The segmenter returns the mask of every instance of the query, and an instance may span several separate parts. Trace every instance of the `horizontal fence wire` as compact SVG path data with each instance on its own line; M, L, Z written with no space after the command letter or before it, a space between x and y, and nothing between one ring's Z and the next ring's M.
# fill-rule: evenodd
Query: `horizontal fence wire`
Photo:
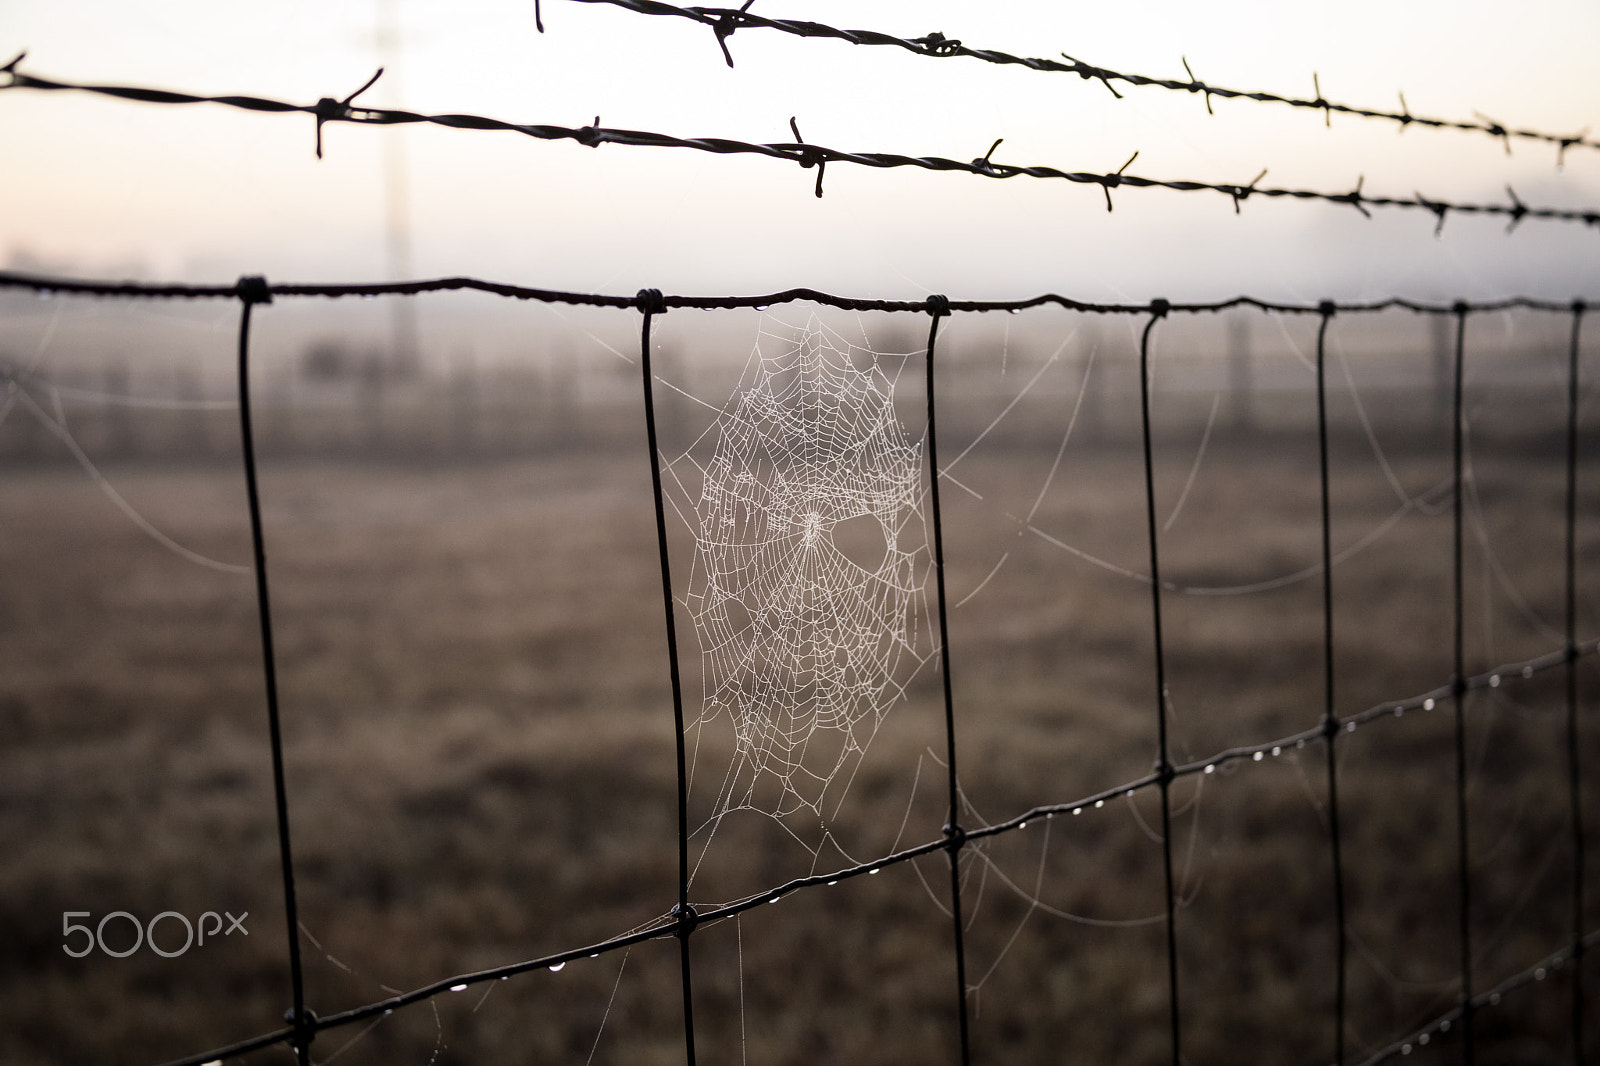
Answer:
M1331 748L1337 737L1378 721L1455 705L1458 717L1466 692L1503 687L1559 667L1571 672L1577 661L1600 653L1600 640L1578 642L1571 634L1570 609L1567 639L1560 649L1526 660L1509 662L1468 678L1459 672L1436 689L1339 717L1326 703L1317 726L1261 743L1227 749L1177 766L1163 759L1153 773L1075 800L1038 805L1005 820L966 829L951 822L940 837L835 871L796 878L731 903L696 911L690 904L680 870L679 902L668 917L600 942L517 963L443 978L405 993L321 1017L303 1005L297 979L290 1026L173 1061L169 1066L196 1066L281 1044L291 1045L303 1062L315 1034L370 1019L472 985L540 970L558 970L569 962L621 950L653 939L678 938L682 946L688 1062L694 1063L693 1026L689 1018L689 938L696 928L723 921L796 892L826 887L945 851L954 867L962 846L1024 829L1034 820L1085 814L1153 787L1165 794L1175 780L1212 774L1233 763L1264 762L1320 742ZM1092 313L1150 316L1144 337L1158 321L1174 313L1204 314L1247 305L1282 314L1319 314L1323 332L1334 315L1401 309L1428 315L1456 317L1463 326L1469 314L1518 308L1567 313L1573 316L1573 360L1585 302L1562 303L1523 297L1489 301L1431 304L1396 298L1371 302L1288 304L1243 297L1217 302L1096 304L1051 294L1015 301L960 301L938 296L916 301L860 300L802 288L754 297L689 297L644 290L634 297L526 288L467 278L365 285L268 284L262 277L247 277L230 286L98 282L0 271L0 289L134 299L238 299L242 305L239 360L244 368L251 307L279 297L331 297L472 290L534 301L635 309L645 317L640 346L648 354L650 319L672 308L761 308L800 300L846 309L925 313L931 317L930 355L939 319L955 311L1003 311L1050 305ZM1578 960L1600 940L1600 931L1574 927L1572 940L1561 949L1483 993L1465 990L1460 1003L1364 1060L1371 1065L1408 1053L1457 1026L1470 1027L1472 1014ZM1174 1060L1180 1059L1176 975L1170 972ZM1159 629L1160 582L1152 533L1152 587ZM290 880L286 822L280 810L286 885ZM1173 917L1170 901L1167 918L1169 970L1174 956ZM1581 1029L1581 977L1574 991L1575 1032ZM670 614L670 587L663 550L663 583ZM652 380L647 360L644 367L647 408ZM248 393L240 391L244 423L248 427ZM1577 453L1572 445L1568 458L1570 486ZM1569 604L1575 578L1570 565L1567 572ZM1582 849L1581 825L1575 825L1575 846ZM1572 512L1569 498L1567 518L1570 553ZM262 595L263 629L271 621ZM1569 729L1575 729L1575 707L1569 707ZM955 907L959 951L960 907ZM952 781L955 750L951 731Z
M736 30L748 28L769 29L804 38L839 40L858 45L895 47L919 55L937 58L966 57L993 64L1019 66L1042 72L1073 74L1084 80L1097 80L1120 99L1114 83L1204 95L1208 113L1212 113L1211 98L1247 100L1321 112L1327 122L1333 113L1396 123L1402 130L1409 126L1482 133L1502 141L1509 155L1513 139L1554 145L1558 150L1558 167L1569 148L1600 149L1600 140L1588 138L1588 129L1569 135L1506 126L1481 115L1473 122L1412 115L1401 92L1401 111L1366 108L1330 101L1322 95L1319 76L1312 74L1316 97L1297 97L1262 91L1247 91L1208 83L1194 77L1186 58L1182 59L1188 80L1121 72L1083 62L1061 52L1062 59L1021 57L999 50L972 47L936 31L919 38L904 38L873 30L843 29L813 21L769 18L741 8L683 7L655 0L575 0L582 3L607 4L640 14L685 18L711 28L729 68L735 64L726 42Z
M472 114L426 114L407 110L358 107L352 102L382 75L382 68L358 89L343 98L323 97L314 104L299 104L251 95L204 96L163 89L67 82L26 74L18 69L25 51L0 70L10 78L0 89L82 92L153 104L180 105L211 103L254 112L308 114L316 119L316 153L322 157L324 125L331 123L374 125L426 124L456 129L514 132L540 140L572 140L592 148L605 144L688 149L720 155L749 154L784 160L817 170L815 194L820 197L826 163L846 163L878 169L912 167L935 171L963 172L996 179L1023 177L1055 179L1101 188L1108 212L1113 208L1112 190L1123 188L1159 188L1180 192L1211 192L1230 198L1237 213L1242 202L1253 196L1306 200L1349 206L1370 217L1369 207L1431 212L1436 218L1436 235L1450 213L1506 217L1512 229L1527 218L1600 227L1600 209L1571 209L1529 206L1507 185L1509 203L1466 202L1432 199L1418 192L1410 198L1365 194L1363 177L1351 191L1341 193L1260 186L1262 174L1245 184L1149 178L1125 172L1137 156L1137 152L1115 172L1068 171L1051 166L998 163L991 158L1002 141L997 139L983 156L964 161L938 156L917 156L880 152L848 152L802 141L793 118L789 120L796 141L760 143L713 137L687 137L601 126L598 115L593 125L580 127L519 123Z
M1156 308L1183 314L1219 313L1241 307L1289 315L1320 315L1326 310L1341 314L1372 314L1399 309L1432 316L1454 314L1460 307L1473 314L1522 309L1549 312L1581 312L1596 302L1519 296L1473 301L1425 301L1399 297L1360 301L1291 302L1268 300L1246 295L1211 301L1098 302L1080 300L1052 292L1016 300L944 300L949 311L974 312L1021 311L1050 305L1071 311L1115 315L1149 314ZM472 291L535 302L597 307L638 308L640 297L528 287L463 276L424 280L366 283L266 283L265 292L274 297L349 297L423 294L452 291ZM26 289L45 297L54 294L157 299L238 299L255 292L253 280L221 285L88 280L0 270L0 288ZM803 286L762 295L724 296L660 295L663 307L703 310L760 309L796 302L809 302L848 311L929 312L929 300L898 300L843 296Z

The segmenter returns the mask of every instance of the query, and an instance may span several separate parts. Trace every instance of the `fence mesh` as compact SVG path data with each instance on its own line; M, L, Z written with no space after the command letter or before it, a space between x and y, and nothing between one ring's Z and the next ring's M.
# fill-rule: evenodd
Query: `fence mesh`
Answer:
M176 1060L195 1064L287 1045L304 1061L326 1061L347 1032L377 1053L396 1016L429 1007L445 1047L437 1000L502 982L567 981L567 969L618 965L590 1056L629 1030L680 1026L682 1058L770 1057L794 1004L860 961L932 1034L844 1033L836 1017L818 1024L849 1054L987 1059L1027 1049L1026 1019L1071 1010L1084 981L1126 990L1123 1044L1073 1023L1082 1046L1154 1061L1211 1056L1233 1026L1277 1015L1299 1031L1283 1048L1310 1059L1374 1062L1436 1046L1497 1051L1528 1029L1582 1057L1592 985L1583 835L1595 640L1586 637L1580 563L1595 551L1580 432L1586 396L1582 302L1081 305L1055 295L1013 303L853 300L805 290L746 298L624 297L525 290L461 279L389 286L272 285L252 277L230 287L106 285L8 274L0 284L42 297L11 305L14 323L78 300L225 300L238 304L235 405L220 396L167 404L162 417L237 416L250 526L287 947L287 1025ZM672 729L671 820L647 818L677 851L626 892L654 918L333 1010L316 1005L350 997L307 968L345 967L303 924L291 827L314 838L314 881L330 877L320 804L294 810L279 692L283 622L269 602L272 488L260 489L258 448L288 460L298 451L273 405L252 397L251 345L285 303L319 297L425 294L462 288L637 317L633 345L609 345L617 388L630 376L651 492L665 643L653 655L668 676ZM862 675L879 646L839 636L840 596L884 588L845 529L860 514L909 560L905 584L927 600L889 607L910 620L882 718L855 752L828 754L838 723L812 717L787 744L796 766L821 753L826 788L803 808L725 803L721 774L751 757L707 670L703 699L681 625L707 655L759 633L742 686L757 721L786 685L814 710L828 684ZM91 430L62 405L129 398L18 365L9 371L5 429L33 422L37 449L67 450L121 500L90 451L140 450L115 414ZM675 318L754 315L765 385L681 353L702 336ZM749 544L760 594L724 593L720 629L707 630L689 597L712 544ZM911 426L922 488L888 504L866 446L883 425ZM1239 313L1281 328L1285 379L1251 384ZM630 968L654 990L671 970L682 995L677 1022L614 1007ZM1032 308L1063 340L1043 359L975 327ZM1437 324L1429 362L1369 342L1405 333L1396 316ZM785 910L802 936L780 981L759 942ZM1080 860L1118 870L1111 900L1074 885ZM1226 362L1208 356L1200 330L1215 321L1235 331ZM839 914L855 905L874 918L907 908L895 937ZM536 816L529 831L575 833L587 851L607 835ZM546 932L594 926L565 910L525 916ZM1546 982L1563 988L1509 1023L1503 1009ZM1137 961L1080 974L1053 954ZM1047 587L1038 552L1077 575ZM452 425L484 433L487 408L474 405ZM908 955L910 972L872 956L877 941ZM860 483L858 512L820 493ZM1255 926L1281 891L1295 912ZM857 339L818 315L850 312ZM388 444L426 434L397 419ZM1115 778L1142 750L1154 769ZM925 339L893 332L909 319L926 325ZM1123 351L1095 331L1126 326ZM1049 639L1017 638L1031 615ZM1096 455L1089 481L1063 471ZM783 665L783 648L807 650L804 665ZM653 942L677 941L669 970ZM874 1012L869 983L850 1009ZM547 1014L518 1025L566 1030ZM1415 581L1425 595L1397 595L1394 582Z

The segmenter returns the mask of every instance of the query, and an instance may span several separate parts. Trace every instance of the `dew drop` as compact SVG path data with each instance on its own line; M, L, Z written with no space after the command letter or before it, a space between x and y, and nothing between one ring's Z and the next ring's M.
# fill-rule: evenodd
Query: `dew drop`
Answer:
M1256 751L1252 756L1253 761L1262 761L1264 757L1264 753L1260 751Z
M1081 807L1076 807L1072 810L1072 814L1076 816L1081 815L1083 808Z
M1531 678L1534 674L1534 668L1531 666L1524 666L1521 672L1523 678L1526 679Z
M1357 726L1355 722L1351 721L1346 723L1345 732L1352 733L1356 730Z
M566 963L559 963L549 966L549 971L553 973L561 972L565 967Z
M1543 981L1547 975L1547 970L1541 967L1535 970L1535 981Z
M1424 1033L1419 1036L1418 1041L1418 1045L1427 1045L1430 1041L1431 1038L1429 1034Z
M375 299L375 294L371 293L362 293L362 299L365 300L370 301Z
M1098 809L1103 807L1106 802L1102 799L1095 802L1094 807Z
M450 991L455 992L460 992L465 990L468 986L464 982L450 987Z
M1412 1052L1412 1045L1408 1043L1403 1045L1401 1051L1402 1055L1410 1055Z
M1214 773L1216 768L1214 764L1209 764L1204 768L1204 773L1209 775Z
M1451 1021L1447 1019L1441 1022L1440 1027L1440 1032L1449 1032L1451 1025Z
M827 886L836 886L839 882L836 880L831 880L826 882Z
M1405 709L1403 706L1396 706L1393 710L1393 715L1396 717L1403 717Z
M1274 746L1271 750L1272 756L1277 757L1281 755L1282 748L1278 746Z
M873 868L868 871L869 875L876 875L880 872L878 868Z
M1297 749L1303 749L1306 743L1304 739L1300 739L1302 740L1297 741L1296 746Z
M1436 701L1431 697L1424 700L1422 706L1424 710L1428 710L1430 711L1434 709L1436 705Z
M1500 1005L1501 999L1501 995L1497 992L1490 995L1489 1002L1491 1006L1496 1006Z
M1029 823L1027 821L1024 821L1019 824L1018 829L1025 829Z

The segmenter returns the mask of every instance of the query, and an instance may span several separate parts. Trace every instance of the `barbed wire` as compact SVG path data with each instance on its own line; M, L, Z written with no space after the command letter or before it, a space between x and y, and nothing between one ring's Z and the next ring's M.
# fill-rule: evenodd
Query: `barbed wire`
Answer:
M1476 122L1413 115L1400 92L1401 111L1366 108L1333 102L1323 97L1318 74L1312 73L1315 98L1295 97L1270 92L1238 90L1195 79L1186 57L1181 58L1189 79L1185 80L1122 72L1089 64L1062 53L1065 62L1049 58L1021 57L1003 51L972 47L936 31L919 38L903 38L873 30L843 29L812 21L769 18L749 12L750 2L738 9L705 7L681 7L658 0L576 0L583 3L608 4L643 15L682 17L711 28L729 68L735 65L726 41L736 30L748 28L771 29L803 38L840 40L859 45L897 47L921 56L938 58L967 57L998 65L1015 65L1038 71L1074 74L1084 80L1099 80L1116 98L1122 99L1112 82L1204 95L1208 113L1212 113L1211 97L1280 104L1322 112L1327 123L1335 113L1396 123L1403 130L1412 124L1423 127L1483 133L1502 141L1509 155L1513 138L1555 145L1558 149L1557 166L1563 165L1566 150L1573 147L1600 149L1600 140L1588 139L1588 128L1570 136L1504 125L1478 113Z
M17 69L26 51L0 69L9 79L0 89L81 92L162 105L216 104L257 113L305 113L316 118L316 156L323 154L323 127L329 123L372 125L427 124L456 129L513 132L541 140L571 140L593 148L603 144L688 149L719 155L760 155L817 169L815 195L821 197L826 164L845 163L877 169L912 167L933 171L962 172L995 179L1025 177L1062 180L1101 188L1108 212L1113 209L1112 190L1123 188L1159 188L1177 192L1211 192L1230 198L1237 214L1243 202L1253 196L1317 201L1351 207L1370 218L1369 207L1427 211L1436 217L1435 234L1440 234L1449 213L1509 218L1508 231L1529 218L1600 227L1600 208L1574 209L1529 206L1507 184L1508 204L1435 200L1418 191L1412 197L1376 196L1364 193L1364 174L1352 190L1343 193L1261 186L1265 168L1246 184L1147 178L1126 171L1139 155L1137 151L1114 172L1069 171L1046 165L1020 165L996 162L992 157L1004 139L996 139L982 156L965 161L938 156L914 156L884 152L850 152L802 141L794 116L788 120L796 141L760 143L713 137L687 137L602 126L598 114L592 124L579 127L514 122L473 114L429 114L405 110L354 106L354 100L380 78L383 67L355 91L342 98L323 97L314 104L298 104L253 95L199 95L163 89L67 82L26 74Z
M1203 759L1173 765L1163 753L1152 773L1076 800L1038 805L1003 821L965 829L955 821L958 803L952 799L951 818L941 837L833 872L796 878L744 898L699 910L688 902L687 887L680 875L679 898L670 914L609 940L499 967L447 977L390 998L320 1017L304 1005L297 972L290 1026L175 1061L171 1066L194 1066L287 1043L305 1063L311 1041L320 1032L367 1020L471 985L539 970L559 970L570 962L624 949L652 939L677 938L683 946L697 929L779 901L794 892L830 886L941 852L948 853L954 871L961 850L985 839L1024 830L1033 820L1082 815L1147 789L1159 788L1164 797L1177 779L1210 775L1233 763L1262 763L1321 742L1331 747L1340 736L1381 720L1453 706L1458 732L1467 692L1503 687L1562 666L1568 671L1568 729L1575 725L1574 671L1579 660L1600 653L1600 641L1576 642L1569 612L1567 637L1559 649L1531 659L1506 663L1474 676L1465 676L1458 648L1456 668L1449 683L1400 701L1386 701L1350 715L1337 716L1326 703L1318 725L1262 743L1225 749ZM650 319L672 308L756 308L801 300L847 309L927 313L931 318L930 353L940 319L956 311L1004 311L1053 304L1080 311L1148 316L1140 358L1146 358L1151 327L1172 313L1210 313L1245 305L1286 314L1318 314L1322 320L1319 347L1329 321L1338 313L1364 313L1395 309L1454 317L1461 327L1469 314L1516 307L1571 314L1574 322L1572 358L1577 358L1577 325L1588 307L1582 300L1568 304L1525 298L1434 305L1399 299L1352 303L1283 304L1243 297L1206 303L1178 304L1162 299L1136 304L1092 304L1050 294L1020 301L959 301L936 296L916 301L859 300L802 288L753 297L672 297L647 289L632 297L528 288L464 278L377 284L324 285L268 284L263 277L246 277L231 286L89 281L0 272L0 288L27 288L39 293L128 298L177 299L238 299L242 305L239 351L241 421L249 443L249 396L245 382L251 307L280 297L339 297L476 289L510 298L632 309L645 316L640 349L648 354ZM1575 925L1570 943L1555 954L1484 993L1474 993L1464 979L1462 1000L1455 1008L1377 1053L1369 1063L1405 1054L1460 1022L1470 1045L1472 1012L1499 1004L1501 995L1543 979L1551 969L1574 962L1600 935ZM281 764L274 732L275 776L279 791L280 844L287 899L293 896L286 811L281 797ZM270 644L270 620L257 530L257 570L264 643ZM694 1062L687 948L683 960L688 1061ZM1169 877L1167 914L1169 971L1176 956L1173 893ZM1176 974L1170 971L1174 1058L1180 1058ZM1158 635L1161 590L1152 533L1152 586ZM1453 592L1457 621L1461 617L1462 599L1459 581ZM652 380L647 358L641 360L647 398ZM1577 454L1568 440L1569 487ZM272 671L270 648L265 656L271 707ZM1570 499L1567 520L1570 557L1573 522ZM1459 520L1455 532L1455 557L1462 552ZM960 948L960 907L955 905L958 956ZM663 592L670 597L670 580L663 562ZM253 482L249 447L245 451L247 478ZM1581 986L1574 984L1574 1004L1578 1011ZM1569 601L1574 575L1569 565L1567 577ZM680 849L686 832L680 808ZM1456 439L1458 482L1461 439ZM954 734L950 731L950 754L953 767ZM1157 645L1158 677L1163 658ZM252 514L259 505L251 492ZM1575 362L1570 387L1576 388ZM965 1012L965 982L960 1005Z

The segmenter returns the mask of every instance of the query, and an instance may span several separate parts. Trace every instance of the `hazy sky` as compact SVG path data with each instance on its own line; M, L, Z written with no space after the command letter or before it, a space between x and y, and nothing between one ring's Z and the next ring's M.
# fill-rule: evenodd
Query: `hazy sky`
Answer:
M82 95L0 91L0 262L83 273L226 281L247 271L282 280L368 280L386 277L384 143L403 141L415 276L463 273L554 288L746 293L803 285L868 296L1016 296L1051 290L1091 298L1201 298L1245 291L1280 297L1531 294L1561 298L1600 295L1600 231L1532 221L1508 236L1503 221L1452 216L1438 240L1425 212L1381 212L1370 222L1346 206L1251 199L1240 216L1217 194L1121 190L1108 216L1100 190L1063 182L830 166L823 200L812 198L813 172L775 161L673 150L540 142L510 134L331 126L319 163L309 116L257 115L214 106L157 107ZM1003 136L997 161L1109 172L1138 150L1132 171L1149 177L1247 183L1265 166L1268 183L1345 192L1363 175L1368 193L1505 202L1508 182L1528 204L1600 207L1600 151L1572 150L1558 172L1554 149L1518 142L1511 156L1488 136L1397 127L1276 106L1216 100L1130 87L1118 101L1098 82L745 29L729 39L738 67L727 69L709 29L605 6L544 0L545 35L535 32L532 0L388 0L399 35L396 63L360 102L576 126L590 123L687 135L788 142L791 114L808 140L841 149L974 158ZM1571 133L1600 122L1600 6L1589 0L1299 3L1265 0L1120 4L758 1L758 12L917 36L936 30L975 46L1078 59L1130 72L1181 78L1186 55L1197 76L1220 85L1311 96L1313 70L1329 100L1388 108L1403 90L1413 113L1470 120L1476 110L1507 124ZM272 96L302 103L355 90L379 64L384 3L0 0L0 52L29 51L24 69L44 77Z

